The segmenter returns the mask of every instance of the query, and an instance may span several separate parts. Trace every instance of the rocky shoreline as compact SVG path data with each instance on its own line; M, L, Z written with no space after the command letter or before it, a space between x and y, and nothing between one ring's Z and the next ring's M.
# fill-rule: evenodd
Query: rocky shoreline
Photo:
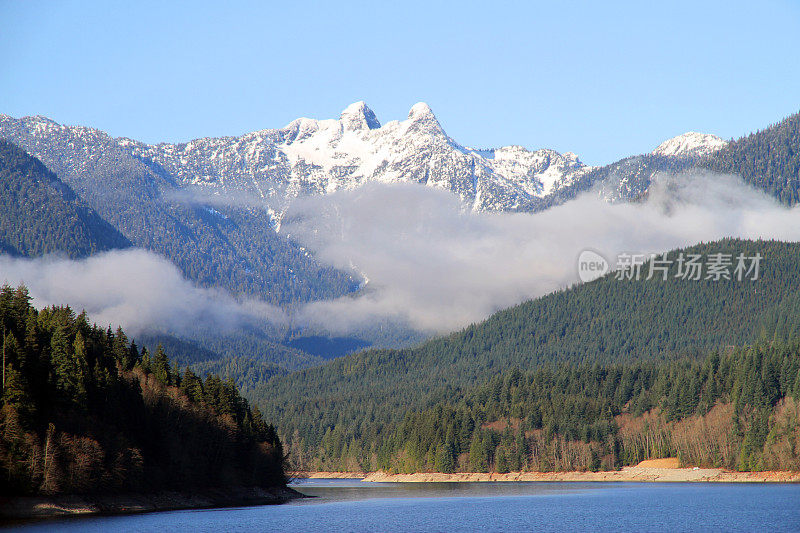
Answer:
M41 496L29 497L0 498L0 523L14 521L72 516L125 514L188 509L197 509L236 506L248 506L278 504L306 496L288 487L278 487L266 489L255 487L239 487L241 488L207 490L192 492L175 492L167 491L151 494L58 496L48 497Z

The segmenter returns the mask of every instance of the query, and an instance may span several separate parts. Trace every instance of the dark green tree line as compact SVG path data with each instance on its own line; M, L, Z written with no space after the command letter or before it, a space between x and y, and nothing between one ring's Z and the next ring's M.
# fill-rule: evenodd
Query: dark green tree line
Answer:
M127 491L179 490L226 486L272 486L285 484L283 468L284 452L275 430L239 393L234 383L211 374L202 379L190 370L180 373L160 346L153 353L137 347L122 330L104 330L88 323L85 313L77 315L68 307L49 307L39 311L31 306L26 288L0 288L0 324L2 331L2 402L0 406L0 477L3 494L109 493Z

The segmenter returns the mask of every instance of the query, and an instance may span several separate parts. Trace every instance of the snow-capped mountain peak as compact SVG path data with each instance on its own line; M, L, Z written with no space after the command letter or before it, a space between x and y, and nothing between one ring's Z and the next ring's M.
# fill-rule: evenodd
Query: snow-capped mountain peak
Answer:
M411 107L405 122L408 127L408 132L411 134L417 133L438 135L442 135L446 137L444 130L438 121L435 115L429 106L423 102L419 102Z
M710 154L722 148L727 145L726 141L716 135L694 132L688 132L667 140L660 144L652 153L657 155L674 156L702 156Z
M475 210L501 211L512 210L532 210L547 204L547 197L574 183L591 169L570 153L565 155L546 149L532 151L520 146L475 150L464 147L448 136L429 106L422 101L411 107L406 120L394 120L382 124L365 103L360 101L347 106L337 119L298 118L282 128L260 130L237 137L203 138L179 144L161 143L153 145L123 138L115 139L98 130L60 125L45 119L15 119L8 117L0 122L0 136L11 138L22 138L71 146L84 146L84 152L112 146L171 176L176 184L201 188L220 197L261 199L274 215L276 226L292 199L299 196L327 194L342 189L353 189L370 182L391 183L413 183L452 191Z
M408 114L408 119L414 121L436 119L435 115L427 103L423 102L418 102L412 106Z
M342 111L339 120L346 130L379 129L381 125L374 113L363 101L358 101L350 105Z

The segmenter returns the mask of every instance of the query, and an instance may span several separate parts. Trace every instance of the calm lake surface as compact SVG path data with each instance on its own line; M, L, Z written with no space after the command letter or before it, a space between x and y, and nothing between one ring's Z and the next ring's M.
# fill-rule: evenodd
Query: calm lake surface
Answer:
M26 524L16 528L23 531L122 531L141 532L150 531L241 532L262 531L317 532L373 531L378 532L417 531L626 531L800 531L800 485L784 484L593 483L415 483L411 484L365 483L355 480L306 480L293 484L294 488L314 498L297 501L284 505L167 512L125 516L82 518Z

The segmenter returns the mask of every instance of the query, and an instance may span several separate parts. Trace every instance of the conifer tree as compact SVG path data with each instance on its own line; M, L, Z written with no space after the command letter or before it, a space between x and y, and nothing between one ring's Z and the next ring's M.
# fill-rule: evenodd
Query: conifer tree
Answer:
M152 363L151 358L149 352L146 347L142 347L141 353L140 364L145 373L149 373L152 372Z
M170 363L162 345L159 343L155 352L151 365L152 371L155 377L162 383L166 385L172 384Z
M50 343L50 354L52 370L52 380L56 388L65 400L72 400L75 396L78 389L78 378L79 370L72 352L68 336L64 326L60 324L56 326L52 335Z
M488 472L488 455L486 442L482 435L480 430L476 429L471 442L469 450L469 463L472 472Z
M118 327L111 341L112 347L112 354L115 359L121 366L123 370L127 370L133 367L133 363L130 352L128 339L121 327Z
M89 377L89 369L86 352L86 344L83 334L80 330L76 332L73 348L74 367L75 377L75 390L73 400L80 406L85 408L87 400L87 385Z

